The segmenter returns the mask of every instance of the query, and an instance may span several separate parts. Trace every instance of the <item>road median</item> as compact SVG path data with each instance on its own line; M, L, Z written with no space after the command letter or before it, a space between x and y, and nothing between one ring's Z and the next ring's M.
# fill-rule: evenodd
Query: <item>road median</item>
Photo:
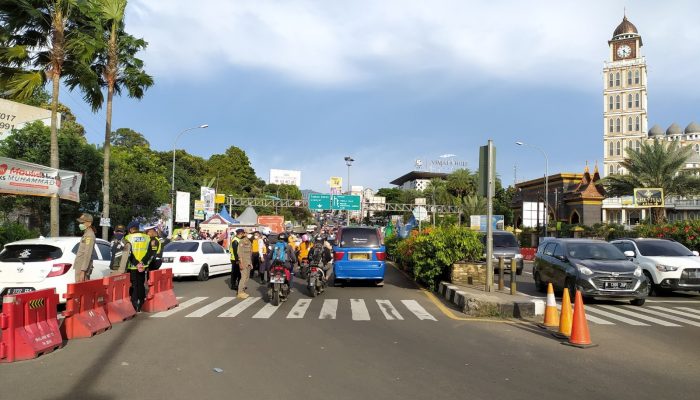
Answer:
M506 292L495 291L493 292L486 292L480 287L453 284L448 282L443 281L439 283L436 294L445 301L453 305L465 314L472 317L493 318L530 318L538 315L542 315L544 308L543 300L535 299L519 294L511 295Z

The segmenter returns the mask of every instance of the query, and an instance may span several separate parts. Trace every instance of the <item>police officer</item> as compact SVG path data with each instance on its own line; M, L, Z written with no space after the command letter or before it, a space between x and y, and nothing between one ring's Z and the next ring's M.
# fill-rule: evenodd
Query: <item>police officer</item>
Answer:
M111 253L110 270L117 270L119 267L123 252L126 242L124 238L126 230L125 225L117 225L113 232L113 238L111 242Z
M139 232L139 221L132 221L127 227L129 233L125 238L126 242L120 266L120 271L126 269L130 275L131 287L130 292L132 304L139 313L146 297L145 288L146 275L149 265L155 256L155 252L152 243L152 238L144 233Z
M75 281L78 282L89 280L93 267L93 261L92 257L94 249L96 238L95 234L92 228L93 217L89 214L83 213L77 220L79 223L79 229L84 232L79 244L74 264L75 276Z
M229 246L230 260L231 260L232 268L230 283L230 288L235 291L238 291L239 283L241 279L241 272L239 264L238 247L240 240L244 237L245 233L244 229L239 228L235 231L235 235L232 239Z
M146 233L150 238L150 242L151 250L155 252L155 254L149 266L148 270L158 270L162 264L163 244L163 240L158 234L156 226L149 226L144 229Z
M240 239L237 248L237 258L241 276L239 284L237 297L240 299L245 299L250 296L245 291L247 288L247 284L251 274L252 268L252 247L251 234L244 235Z

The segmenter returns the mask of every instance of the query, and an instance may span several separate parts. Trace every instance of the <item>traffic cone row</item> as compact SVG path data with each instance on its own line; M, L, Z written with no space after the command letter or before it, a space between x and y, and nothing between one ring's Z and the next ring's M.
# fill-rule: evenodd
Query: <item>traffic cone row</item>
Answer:
M582 297L581 292L577 290L575 300L571 335L568 343L563 343L565 344L581 348L595 347L591 340L589 331Z
M547 294L544 322L539 326L545 328L555 328L559 326L559 316L556 304L556 301L553 288L552 283L548 283Z
M558 312L552 284L548 283L547 302L545 312L544 322L540 326L544 328L558 328L558 332L554 333L555 336L564 339L568 338L568 342L562 342L565 344L577 347L584 348L596 346L592 343L585 312L582 295L580 291L576 290L574 306L572 312L570 296L567 288L563 290L561 316Z

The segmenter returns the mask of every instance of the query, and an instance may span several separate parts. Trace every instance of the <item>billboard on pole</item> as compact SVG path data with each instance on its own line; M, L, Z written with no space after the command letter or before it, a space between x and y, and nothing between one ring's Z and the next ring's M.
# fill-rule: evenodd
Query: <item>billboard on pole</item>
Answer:
M293 170L270 169L269 184L277 184L294 185L301 188L301 171Z
M55 169L41 165L4 157L0 157L0 193L49 197L57 196L62 199L79 202L79 190L83 174L77 172Z
M190 211L190 192L182 192L178 191L176 194L176 205L175 222L181 223L190 221L189 217Z
M213 215L215 210L215 197L216 193L214 188L204 187L200 187L200 200L204 202L204 210L207 218Z

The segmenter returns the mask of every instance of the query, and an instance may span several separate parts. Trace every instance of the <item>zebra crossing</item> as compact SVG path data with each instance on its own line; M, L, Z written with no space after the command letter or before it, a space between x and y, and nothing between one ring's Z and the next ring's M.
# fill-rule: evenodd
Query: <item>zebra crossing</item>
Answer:
M273 306L259 297L252 296L240 301L233 297L224 297L213 299L206 297L178 298L180 305L170 310L153 314L150 318L166 318L174 316L182 316L186 318L200 318L214 315L218 318L237 318L268 319L275 318L296 319L311 318L324 320L328 319L332 320L346 318L356 321L369 321L373 320L402 321L412 319L422 321L438 321L435 317L430 313L416 300L402 300L395 305L391 300L385 299L366 300L353 298L348 300L330 299L315 299L303 298L295 301L291 300L278 306ZM320 303L320 310L316 311L318 306L312 307ZM349 311L348 317L342 314Z
M696 327L700 328L700 309L697 309L689 307L648 305L641 307L629 305L615 305L597 304L595 305L586 305L585 310L587 319L591 324L604 325L616 325L644 327L655 326L660 326L672 328L687 327Z

